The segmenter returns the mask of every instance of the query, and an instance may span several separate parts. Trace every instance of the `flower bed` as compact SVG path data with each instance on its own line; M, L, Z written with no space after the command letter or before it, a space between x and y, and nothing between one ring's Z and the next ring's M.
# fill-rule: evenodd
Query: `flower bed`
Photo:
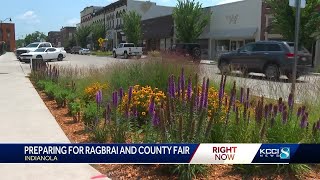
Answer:
M56 73L51 73L50 68L42 72L35 72L32 76L37 88L44 91L48 97L57 102L62 107L68 107L70 113L77 122L82 121L85 125L85 129L90 135L90 139L95 142L128 143L175 143L179 142L194 143L313 143L319 143L320 119L309 119L309 109L305 106L294 107L294 102L292 94L286 102L282 99L269 103L262 97L257 100L250 97L250 90L242 88L237 89L235 82L231 86L231 90L226 90L227 77L222 75L219 88L214 88L208 79L203 78L200 82L197 73L193 76L185 74L185 69L181 70L180 74L170 75L166 78L167 83L165 87L162 78L160 86L156 86L157 82L153 82L152 86L145 84L130 84L124 88L120 87L115 90L111 89L116 86L109 82L90 84L84 88L79 90L76 81L63 79L64 74ZM176 174L183 179L191 179L199 174L204 174L209 169L204 165L172 165L163 167L169 172ZM288 170L299 173L309 170L307 165L291 165L289 166L277 166L275 170ZM233 165L234 168L246 171L259 170L266 170L266 166L259 166L253 165L247 166ZM50 76L38 76L36 73L45 74L55 74Z

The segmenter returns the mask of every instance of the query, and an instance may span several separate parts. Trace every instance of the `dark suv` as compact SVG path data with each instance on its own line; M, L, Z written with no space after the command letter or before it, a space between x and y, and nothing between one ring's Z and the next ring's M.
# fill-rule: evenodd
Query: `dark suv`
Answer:
M258 41L260 42L249 43L235 51L236 52L231 52L221 55L218 62L218 66L222 74L223 73L227 73L233 70L241 70L245 74L252 72L260 73L264 73L267 78L274 79L279 79L282 74L287 76L290 79L292 79L292 73L294 62L294 43L290 42L280 41ZM310 71L312 64L312 55L305 48L301 47L298 52L298 56L297 77L298 78L302 75L306 75Z
M70 53L73 54L79 54L79 52L82 48L79 46L75 46L71 48Z
M196 43L178 43L172 47L172 51L177 52L184 55L189 55L194 59L192 60L200 61L201 59L201 52L200 45Z

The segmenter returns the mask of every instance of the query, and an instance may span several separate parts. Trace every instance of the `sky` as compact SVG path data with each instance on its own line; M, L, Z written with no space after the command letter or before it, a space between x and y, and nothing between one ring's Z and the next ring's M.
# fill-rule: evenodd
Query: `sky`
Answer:
M80 22L80 13L85 7L93 5L96 6L105 6L111 3L116 0L55 0L51 1L43 0L1 0L0 7L0 22L7 18L12 18L12 22L15 23L16 33L16 39L20 39L24 38L28 34L37 31L42 32L46 34L50 31L58 31L64 26L74 26ZM238 0L198 0L204 7L233 2ZM150 1L155 2L159 5L171 6L175 6L177 1L175 0L152 0Z

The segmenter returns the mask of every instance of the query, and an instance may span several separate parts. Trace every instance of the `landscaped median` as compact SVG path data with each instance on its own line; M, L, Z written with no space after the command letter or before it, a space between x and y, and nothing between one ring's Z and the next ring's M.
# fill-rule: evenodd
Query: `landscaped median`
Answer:
M102 56L112 56L112 51L93 51L92 50L91 55Z
M31 74L31 79L62 128L73 142L128 143L281 143L320 143L320 121L309 114L313 108L302 105L295 105L291 94L288 100L268 100L251 96L250 89L243 88L237 89L235 82L229 82L227 76L221 76L220 84L215 84L206 78L200 78L193 66L150 61L127 64L120 64L98 69L90 69L64 68L58 67L42 68ZM271 165L267 166L255 165L235 165L231 166L211 165L156 165L152 166L132 165L96 165L95 167L111 177L163 179L179 179L207 178L211 179L247 176L257 177L257 173L263 179L271 177L292 178L294 174L303 176L306 171L314 180L319 178L315 171L319 167L300 165ZM231 171L235 175L230 175Z

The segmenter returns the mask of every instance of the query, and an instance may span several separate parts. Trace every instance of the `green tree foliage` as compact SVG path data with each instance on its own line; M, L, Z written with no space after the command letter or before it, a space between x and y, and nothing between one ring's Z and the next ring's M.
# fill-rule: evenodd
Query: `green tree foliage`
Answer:
M295 15L296 13L295 8L289 6L289 0L266 0L266 2L271 8L271 12L275 18L271 24L272 30L282 35L286 40L290 41L294 41L295 31ZM306 3L307 3L305 8L301 9L301 16L300 27L299 42L307 48L310 49L315 39L312 35L317 32L319 32L320 16L319 12L317 12L317 8L320 4L320 0L307 0Z
M75 35L76 35L76 39L78 44L83 47L86 47L87 43L88 45L87 38L91 32L91 28L88 26L82 26L78 28Z
M202 8L202 4L198 2L195 2L195 0L178 0L176 7L174 8L173 15L174 20L176 28L176 33L178 40L183 42L186 43L191 43L196 41L203 31L203 30L208 24L210 20L210 17L211 13L209 13L205 12Z
M26 45L27 45L34 42L40 42L42 40L46 40L47 38L47 37L44 33L37 31L33 33L27 35L24 40L25 44Z
M16 40L16 46L19 47L23 47L25 45L24 40L25 39L20 39Z
M77 45L76 40L77 39L73 36L70 40L67 40L66 44L65 42L66 46L67 47L72 48L72 47Z
M99 45L98 40L100 38L105 38L105 29L103 24L96 24L92 26L91 29L92 35L92 39L94 43L95 49L99 49Z
M125 12L122 16L123 20L123 30L126 36L128 42L133 43L136 45L138 44L141 39L142 35L141 24L141 15L134 11L130 11L126 13Z

